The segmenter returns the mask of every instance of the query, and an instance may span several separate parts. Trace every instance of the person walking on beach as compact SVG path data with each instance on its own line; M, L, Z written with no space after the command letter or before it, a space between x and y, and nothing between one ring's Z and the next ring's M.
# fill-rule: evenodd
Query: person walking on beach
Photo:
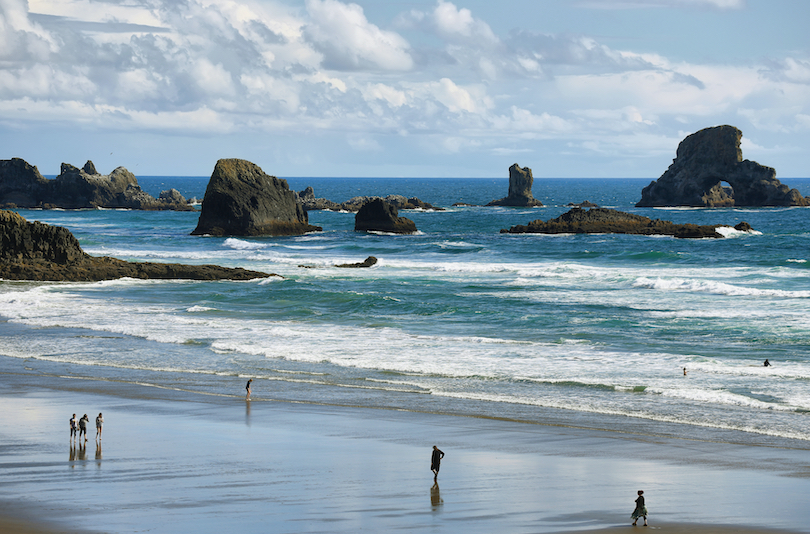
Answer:
M436 480L439 472L441 459L444 457L445 453L440 450L434 444L433 448L431 460L431 470L434 474L434 481Z
M75 412L70 420L70 436L71 440L75 440L77 433L78 428L77 427L78 423Z
M103 421L103 417L101 412L97 417L95 422L97 431L96 436L96 440L101 440Z
M85 413L79 421L79 439L80 443L83 435L84 435L84 440L87 441L87 426L89 422L89 417Z
M246 385L246 400L250 401L251 391L251 384L253 380L252 378L250 379L249 379Z
M643 517L644 521L644 526L648 526L647 521L647 510L645 504L645 499L643 495L643 491L639 489L638 493L638 497L635 502L636 503L636 507L631 516L634 520L632 524L633 526L637 526L637 521L639 517Z

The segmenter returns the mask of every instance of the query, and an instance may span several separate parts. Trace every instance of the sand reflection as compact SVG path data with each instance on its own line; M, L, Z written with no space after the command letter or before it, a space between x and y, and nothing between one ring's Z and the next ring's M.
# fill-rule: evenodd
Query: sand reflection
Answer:
M430 492L431 503L434 508L444 503L441 497L438 482L435 482L433 486L431 487Z

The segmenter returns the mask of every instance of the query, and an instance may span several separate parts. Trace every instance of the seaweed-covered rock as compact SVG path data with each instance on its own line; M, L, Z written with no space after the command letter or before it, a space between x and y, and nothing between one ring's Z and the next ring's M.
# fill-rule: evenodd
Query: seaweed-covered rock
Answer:
M397 208L393 205L379 198L376 198L369 201L360 208L355 217L355 231L374 231L403 234L414 233L417 231L415 223L411 220L403 217L399 217Z
M143 279L244 280L274 276L270 274L237 268L228 268L212 265L194 265L129 262L109 257L94 257L87 254L81 249L78 241L68 229L36 222L30 222L12 211L2 210L0 214L0 279L12 280L65 281L95 281L116 279L126 277Z
M667 235L679 238L722 238L723 234L717 233L716 228L723 225L709 225L679 224L658 219L652 219L642 216L605 208L593 208L589 210L575 208L558 217L546 222L538 219L525 225L517 225L507 229L502 229L500 233L540 233L549 234L572 233L606 233L653 235ZM741 231L748 231L752 228L746 222L740 222L735 228Z
M260 167L248 161L239 159L221 159L217 163L209 181L203 201L198 224L192 235L211 235L220 236L231 235L246 236L269 235L277 236L288 235L298 235L323 229L308 224L308 216L296 193L290 190L286 181L264 173Z
M686 137L678 146L676 158L664 174L656 181L652 182L642 190L642 199L635 205L641 207L670 206L721 207L728 206L810 206L810 199L804 197L795 189L791 189L778 180L774 169L749 160L743 160L740 145L742 132L733 126L725 125L701 130Z
M531 191L533 183L533 178L531 169L527 167L522 168L516 163L509 168L509 188L507 197L489 202L486 206L501 206L524 207L543 206L541 201L534 199Z

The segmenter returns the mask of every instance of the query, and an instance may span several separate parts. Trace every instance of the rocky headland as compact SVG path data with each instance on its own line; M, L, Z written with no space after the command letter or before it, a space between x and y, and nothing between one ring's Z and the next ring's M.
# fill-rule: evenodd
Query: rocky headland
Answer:
M396 207L380 198L375 198L365 203L359 210L355 216L355 231L361 232L363 231L367 232L372 231L389 233L404 234L416 233L417 229L415 223L410 219L398 216L398 211Z
M135 176L124 167L118 167L108 175L99 174L91 160L87 161L81 169L66 163L62 163L60 175L51 180L44 177L36 167L19 158L15 158L8 160L0 160L0 207L14 208L71 209L102 208L123 208L145 210L171 210L190 211L194 209L176 190L164 191L157 200L141 189Z
M509 168L509 187L507 197L489 202L486 206L499 206L526 207L543 206L541 201L534 199L531 191L533 183L533 178L531 169L527 167L522 168L516 163Z
M545 222L539 219L524 225L513 226L509 229L502 229L500 233L531 233L554 234L568 233L577 234L583 233L657 235L665 235L680 238L720 238L725 237L715 230L722 225L677 224L670 221L665 221L605 208L594 208L587 210L575 208L558 217ZM733 228L742 231L751 231L749 223L741 222Z
M248 161L239 159L221 159L217 163L209 181L202 204L198 225L191 235L236 236L254 236L263 235L280 236L299 235L323 229L308 224L308 216L296 193L290 190L286 180L265 174L260 167Z
M193 265L129 262L109 257L96 257L85 254L74 235L66 228L28 221L18 214L7 210L0 210L0 279L12 280L59 281L89 281L112 280L126 277L141 279L240 280L265 278L276 275L236 268L229 268L212 265Z
M429 211L444 211L444 208L434 206L415 197L408 198L402 195L392 194L384 197L374 196L359 196L353 197L345 202L339 203L324 198L316 197L315 196L313 187L307 187L303 191L297 192L298 196L304 207L308 211L322 210L356 212L365 204L371 200L377 199L381 199L393 205L399 210L414 210L419 209Z
M642 198L635 206L640 207L675 206L714 207L743 206L810 206L810 198L805 198L795 189L791 189L778 180L774 169L749 160L743 160L740 145L742 132L733 126L725 125L701 130L686 137L678 146L676 157L665 173L642 190Z

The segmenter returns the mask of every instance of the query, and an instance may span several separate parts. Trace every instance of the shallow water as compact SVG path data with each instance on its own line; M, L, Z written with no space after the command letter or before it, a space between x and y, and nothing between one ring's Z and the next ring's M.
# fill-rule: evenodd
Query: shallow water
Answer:
M190 236L200 214L106 210L68 211L19 210L25 218L68 227L91 255L109 255L128 260L220 264L277 273L285 277L246 282L120 281L85 283L0 282L1 355L28 359L41 372L154 384L213 394L240 394L248 377L254 377L254 396L441 412L445 399L469 401L479 415L531 419L532 409L563 408L575 413L615 414L637 422L672 421L700 428L733 429L760 435L810 440L810 232L805 208L721 209L634 209L646 180L535 180L534 193L547 207L527 209L450 206L457 201L480 205L506 194L506 179L294 179L288 180L293 190L312 185L316 194L339 202L360 194L416 196L447 211L400 213L414 220L420 232L412 236L367 235L353 232L353 213L311 212L310 223L324 227L321 233L291 238L219 238ZM664 237L605 235L503 235L498 230L537 219L551 219L584 200L655 218L704 224L751 223L756 233L729 232L722 240L680 240ZM173 186L189 197L203 195L207 178L153 177L139 180L152 195ZM372 269L334 269L335 264L360 261L371 254L380 260ZM810 194L810 180L782 180ZM774 367L761 366L767 357Z

